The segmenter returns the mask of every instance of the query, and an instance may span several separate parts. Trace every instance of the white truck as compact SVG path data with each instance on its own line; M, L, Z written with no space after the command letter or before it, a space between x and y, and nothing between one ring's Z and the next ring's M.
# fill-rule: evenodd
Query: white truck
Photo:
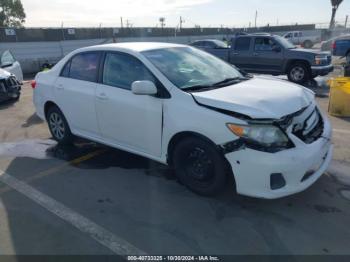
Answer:
M283 37L289 40L289 41L295 45L300 45L305 48L312 48L315 44L320 42L321 41L321 37L316 35L304 35L306 34L300 31L290 31L292 32L287 32Z

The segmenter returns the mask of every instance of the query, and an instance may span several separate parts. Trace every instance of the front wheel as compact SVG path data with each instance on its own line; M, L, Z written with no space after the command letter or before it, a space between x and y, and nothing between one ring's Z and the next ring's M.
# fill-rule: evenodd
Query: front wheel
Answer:
M218 194L225 186L227 179L227 165L223 157L215 147L214 145L202 139L189 137L180 142L175 148L173 154L173 163L176 175L181 182L192 191L198 194L208 196Z
M47 115L47 120L50 132L54 139L58 142L62 144L68 144L72 142L73 138L73 136L71 132L68 124L63 114L59 108L55 106L53 106L48 110Z
M310 74L308 68L305 64L301 63L296 63L291 66L290 67L288 71L288 79L292 82L300 84L304 83L308 80L310 79Z

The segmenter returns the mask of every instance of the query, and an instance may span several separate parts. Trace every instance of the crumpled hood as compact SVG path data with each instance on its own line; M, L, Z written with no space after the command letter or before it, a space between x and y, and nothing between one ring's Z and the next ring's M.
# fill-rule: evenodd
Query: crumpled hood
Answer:
M246 115L252 118L259 119L279 119L287 115L294 113L311 104L314 100L314 93L311 91L303 87L286 81L271 77L258 76L250 80L241 82L241 83L213 90L202 92L196 92L192 93L195 100L200 104L230 111Z
M0 79L5 79L7 78L12 74L7 71L0 68Z

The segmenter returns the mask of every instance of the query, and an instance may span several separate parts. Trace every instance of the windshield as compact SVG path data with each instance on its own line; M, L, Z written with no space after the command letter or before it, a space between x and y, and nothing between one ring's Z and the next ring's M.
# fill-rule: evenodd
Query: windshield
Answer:
M225 81L227 79L243 78L243 76L237 69L223 61L203 51L189 47L178 47L174 48L170 48L147 51L143 52L143 55L149 60L176 86L181 89L185 89L190 87L202 85L203 86L209 86L219 82Z
M297 47L294 45L285 38L280 36L275 36L276 41L284 47L284 48L289 49L293 49Z

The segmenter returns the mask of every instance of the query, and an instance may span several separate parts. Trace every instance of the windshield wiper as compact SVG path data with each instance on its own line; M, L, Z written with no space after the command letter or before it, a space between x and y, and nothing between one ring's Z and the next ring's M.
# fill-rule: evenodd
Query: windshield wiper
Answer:
M249 80L251 78L249 77L236 77L232 78L229 78L225 79L222 81L209 85L196 85L183 88L184 91L206 91L218 88L224 87L230 85L234 83L238 83L245 80Z
M195 86L190 86L182 89L182 90L187 91L204 91L211 90L217 87L213 85L193 85Z
M214 84L212 85L215 86L220 87L225 85L228 84L232 84L232 82L237 83L245 80L249 80L251 78L245 77L235 77L233 78L228 78Z

